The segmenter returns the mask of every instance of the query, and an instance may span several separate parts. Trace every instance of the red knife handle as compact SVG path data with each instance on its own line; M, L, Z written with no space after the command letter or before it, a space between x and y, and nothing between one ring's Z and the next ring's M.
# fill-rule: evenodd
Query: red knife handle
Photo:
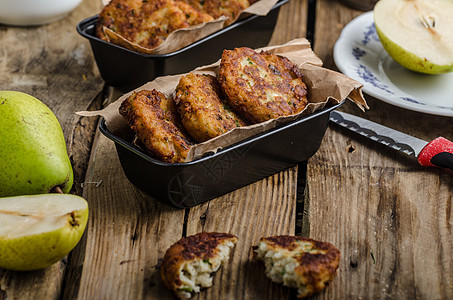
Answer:
M418 156L418 161L422 166L431 167L435 166L439 167L448 168L453 170L453 142L446 139L442 137L438 137L430 142L423 148Z

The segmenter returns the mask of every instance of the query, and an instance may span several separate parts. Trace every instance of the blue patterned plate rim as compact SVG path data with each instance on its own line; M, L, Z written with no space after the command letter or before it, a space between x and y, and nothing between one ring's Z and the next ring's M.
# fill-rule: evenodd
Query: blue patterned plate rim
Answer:
M406 109L429 114L453 117L453 73L437 75L430 75L420 74L404 69L389 56L383 48L378 38L374 24L372 11L358 16L345 26L334 47L334 61L340 71L346 75L364 84L363 91L367 94L387 103Z

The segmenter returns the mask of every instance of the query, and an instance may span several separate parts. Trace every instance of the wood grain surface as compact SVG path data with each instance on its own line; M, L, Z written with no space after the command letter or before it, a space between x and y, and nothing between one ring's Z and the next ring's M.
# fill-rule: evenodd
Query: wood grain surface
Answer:
M452 234L453 218L451 210L453 197L453 177L451 173L441 169L426 169L418 165L416 161L361 137L357 137L331 124L319 150L309 161L307 168L308 195L306 199L308 210L305 230L313 238L330 241L340 249L342 254L338 276L327 290L315 298L330 299L451 299L453 295L453 243ZM453 124L451 118L428 115L401 109L366 96L371 109L364 113L347 102L341 109L427 140L433 139L440 135L453 139ZM336 69L332 56L333 45L345 24L362 12L351 10L347 13L340 4L334 1L317 1L314 50L324 62L325 67Z
M159 261L163 256L167 248L182 237L184 218L184 210L174 209L160 203L136 189L125 177L112 142L98 133L94 145L87 173L86 182L91 183L86 185L83 196L89 201L90 213L89 222L83 245L74 251L74 256L70 265L67 286L72 286L65 291L65 298L72 299L146 299L171 298L171 294L164 288L158 272Z
M23 92L33 95L48 105L57 117L62 127L66 139L68 152L74 171L74 187L72 192L81 195L82 191L80 185L84 180L92 143L96 121L95 119L81 118L74 114L75 111L100 108L101 104L99 95L103 87L103 82L99 76L88 42L76 34L75 29L77 22L91 15L100 8L100 3L96 1L86 1L67 17L58 22L43 26L33 27L12 27L0 25L0 90L14 90ZM68 260L66 259L45 270L32 272L13 272L0 269L0 299L55 299L60 298L63 287L63 281Z
M224 196L190 209L187 226L187 236L201 232L228 232L238 236L238 242L229 262L216 274L213 287L200 295L199 299L286 299L291 296L290 291L282 286L271 284L270 280L265 277L263 265L253 259L252 246L256 245L261 237L279 235L294 235L295 231L296 205L296 183L297 173L296 168L291 168L278 174L274 175Z
M236 234L239 239L229 261L214 276L214 286L193 297L200 299L294 299L295 291L273 283L265 277L263 264L253 260L252 246L263 236L297 233L333 243L342 253L338 275L325 291L315 295L313 299L453 299L453 234L452 197L453 175L440 169L425 169L411 159L330 125L319 150L308 162L291 168L191 209L180 210L164 205L134 187L125 177L113 143L96 130L98 118L80 118L74 112L82 110L95 110L118 98L122 93L103 84L87 41L76 34L75 27L78 22L99 12L101 8L101 0L86 0L66 18L48 25L28 28L0 26L0 90L19 90L33 95L45 102L54 112L62 125L75 175L74 194L82 195L89 203L90 213L88 226L81 241L68 257L45 270L32 272L13 272L0 269L0 300L9 299L175 299L174 295L164 287L159 275L159 266L167 248L182 237L204 231L219 231ZM290 0L281 10L270 44L281 44L295 38L307 36L313 43L314 52L324 61L324 67L336 70L332 54L334 44L344 26L362 12L345 6L334 0ZM366 96L370 110L364 113L348 102L341 109L372 120L427 140L441 135L453 140L452 119L403 110Z
M289 41L297 38L306 37L308 16L308 0L291 0L286 4L281 7L275 28L271 39L269 43L271 45L276 45L283 44Z
M163 258L166 249L183 236L205 231L229 232L238 236L239 240L231 259L215 276L213 287L199 295L201 299L280 299L292 297L291 291L278 285L274 285L265 277L263 266L253 260L252 246L263 236L295 233L297 167L291 168L261 181L194 208L183 210L172 209L143 194L128 182L121 168L113 143L102 136L97 137L93 147L85 182L93 182L84 189L84 197L89 200L91 211L89 225L83 244L74 251L67 277L64 298L94 299L109 299L113 297L125 299L173 299L174 295L164 288L158 273L159 260ZM284 6L281 11L283 15L290 15L290 7ZM114 101L120 94L116 92L108 96ZM298 26L297 31L303 30L304 26ZM97 188L95 183L103 181Z

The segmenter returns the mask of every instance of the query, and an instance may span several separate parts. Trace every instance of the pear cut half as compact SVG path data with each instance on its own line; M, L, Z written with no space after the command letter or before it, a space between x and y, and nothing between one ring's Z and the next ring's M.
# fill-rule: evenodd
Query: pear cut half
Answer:
M410 70L422 73L431 74L439 74L453 71L453 0L380 0L375 6L374 11L374 19L377 33L384 48L391 57L401 65Z
M86 226L88 217L88 205L86 200L78 196L67 194L41 194L0 198L0 268L21 271L43 269L57 262L69 253L76 245L82 236Z

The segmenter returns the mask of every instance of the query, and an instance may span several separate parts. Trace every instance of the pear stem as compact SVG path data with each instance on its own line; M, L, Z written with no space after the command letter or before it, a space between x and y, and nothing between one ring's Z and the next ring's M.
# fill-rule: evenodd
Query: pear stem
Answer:
M60 186L56 186L49 192L54 193L64 194L64 192L62 191Z

